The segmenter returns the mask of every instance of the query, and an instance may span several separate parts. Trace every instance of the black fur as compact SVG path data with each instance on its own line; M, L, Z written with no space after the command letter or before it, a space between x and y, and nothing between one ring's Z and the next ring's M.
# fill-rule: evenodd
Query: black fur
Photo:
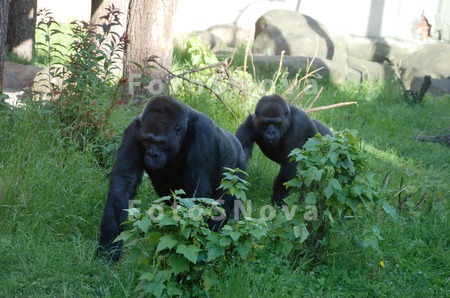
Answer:
M278 175L275 180L272 195L272 201L277 204L282 204L282 200L288 195L288 191L283 183L294 178L296 174L296 164L288 161L288 156L294 148L302 148L306 141L311 137L318 133L325 135L333 135L330 129L324 124L309 117L305 111L289 103L280 96L276 95L262 97L258 102L255 109L255 114L248 116L244 122L237 130L237 137L241 143L245 154L246 162L250 159L252 154L253 144L256 143L267 157L281 165L280 170Z
M123 210L128 208L129 201L134 197L137 188L142 180L143 170L147 173L158 196L170 195L172 190L183 189L188 197L206 197L224 200L223 206L228 216L233 208L233 198L226 196L217 189L223 176L224 167L246 169L244 154L240 143L236 137L227 131L219 127L207 116L168 96L160 96L152 99L148 102L141 115L135 118L124 132L121 145L118 150L115 163L110 176L109 192L100 227L99 253L109 253L115 262L120 258L122 242L112 242L123 230L122 224L127 218L127 213ZM210 221L209 225L212 230L218 230L226 221Z

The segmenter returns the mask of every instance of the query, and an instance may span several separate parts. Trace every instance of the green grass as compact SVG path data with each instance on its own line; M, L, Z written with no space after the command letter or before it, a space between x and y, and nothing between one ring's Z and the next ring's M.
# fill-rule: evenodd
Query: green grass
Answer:
M255 258L237 267L227 268L226 275L221 277L221 283L210 291L210 297L352 297L356 296L383 297L450 297L450 261L449 178L450 148L440 144L416 141L415 136L424 132L437 134L449 125L450 98L427 95L423 103L414 106L406 103L394 86L370 84L336 86L318 82L325 88L316 106L347 101L357 101L359 106L349 106L314 113L313 116L330 125L336 131L351 127L359 131L371 170L380 184L387 173L391 172L385 199L396 207L402 178L401 199L413 193L397 220L378 210L351 220L342 228L333 230L328 246L316 261L307 255L287 259L263 249ZM0 113L0 297L135 297L133 290L144 268L122 262L112 267L103 260L93 259L99 230L99 225L107 191L109 166L104 168L99 166L94 153L90 148L80 151L70 140L62 139L50 116L31 109L11 111L8 115ZM269 203L272 185L279 166L266 159L256 147L248 168L250 187L248 196L255 208ZM234 132L248 111L242 111L239 119L234 118L209 93L187 101L190 105L206 113L222 126ZM119 107L113 114L110 124L118 136L135 115L139 113L141 107ZM366 235L375 224L380 229L383 240L379 241L381 252L358 247L352 235ZM138 199L153 198L154 194L148 182L144 182L138 194ZM260 77L272 78L272 73L260 73ZM423 195L427 199L414 210ZM313 98L314 94L304 99L305 104ZM385 267L379 265L383 260Z

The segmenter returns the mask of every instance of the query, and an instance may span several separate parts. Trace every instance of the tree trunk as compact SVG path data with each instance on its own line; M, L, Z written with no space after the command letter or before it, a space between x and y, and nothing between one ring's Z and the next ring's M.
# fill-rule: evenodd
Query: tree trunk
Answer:
M10 0L0 0L0 94L2 94L3 90L3 71L4 65L5 45L6 37L7 33L8 15Z
M10 4L8 20L7 47L8 45L10 51L18 56L28 60L32 60L34 56L34 48L37 7L37 0L11 0Z
M125 57L124 62L125 68L124 75L128 80L128 88L127 92L134 98L143 96L146 97L163 93L167 91L166 84L162 82L164 77L168 73L159 67L155 68L148 68L148 59L153 56L158 56L157 61L167 69L171 69L172 64L173 48L172 32L177 0L130 0L128 15L128 20L126 34L130 40L125 49ZM141 67L136 66L135 63L139 64Z
M101 17L107 14L107 10L106 9L112 5L117 8L122 12L121 16L119 20L121 26L115 26L114 31L121 37L125 32L127 21L127 16L128 10L129 0L91 0L91 22L95 24L101 23L102 21Z

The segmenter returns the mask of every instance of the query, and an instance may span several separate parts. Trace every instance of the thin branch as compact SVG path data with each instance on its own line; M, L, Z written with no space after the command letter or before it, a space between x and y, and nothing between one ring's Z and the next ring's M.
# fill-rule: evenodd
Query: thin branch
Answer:
M156 64L168 73L168 76L165 77L165 80L169 81L175 78L179 78L195 85L200 86L206 89L215 95L219 100L234 117L238 117L237 116L218 93L211 88L199 82L186 78L185 75L194 73L213 68L215 68L220 66L224 66L226 75L229 76L229 72L228 71L226 62L220 62L196 69L191 69L180 74L176 74L172 72L161 64L152 57L148 59L148 62L152 62Z
M321 87L315 97L310 104L307 110L308 110L308 111L312 109L312 107L319 97L323 90L323 87Z
M313 112L326 110L335 108L344 106L353 105L358 105L357 102L353 101L351 102L346 102L329 105L319 107L315 108L311 108L306 110L307 113Z

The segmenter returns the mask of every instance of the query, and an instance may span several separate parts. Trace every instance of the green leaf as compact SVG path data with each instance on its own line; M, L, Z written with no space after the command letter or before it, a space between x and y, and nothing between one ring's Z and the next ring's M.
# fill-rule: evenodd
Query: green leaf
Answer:
M286 242L282 247L282 253L286 256L288 256L291 252L294 246L291 242Z
M240 238L241 234L239 231L234 231L230 233L230 236L235 242Z
M230 245L232 242L231 238L227 237L226 238L225 236L221 238L219 242L220 246L222 247L226 247L230 246Z
M161 251L167 248L167 249L171 249L179 242L175 239L173 239L172 235L166 235L162 237L161 237L158 244L156 251L156 253Z
M325 191L323 191L327 199L329 199L334 193L331 183L329 183L325 189L323 190Z
M158 221L158 225L161 227L166 226L174 226L178 225L178 221L170 214L164 214L162 218Z
M200 248L194 245L185 246L184 244L178 246L176 252L183 255L186 258L193 263L196 264L198 256L198 255L201 250Z
M330 152L328 154L328 158L331 162L332 164L336 166L338 163L339 158L339 154L334 151L333 148L330 148Z
M126 241L133 235L131 232L131 231L126 230L122 232L114 239L114 242L117 242L121 240Z
M340 183L337 179L333 178L331 178L329 182L332 185L333 189L338 190L342 190L341 184Z
M219 246L215 245L207 245L207 261L209 262L214 260L217 259L217 258L225 255L225 251L224 247Z
M298 203L299 199L299 194L294 192L290 192L292 193L287 197L284 200L285 203L289 206L293 205L294 204Z
M332 214L330 211L330 209L329 211L328 209L324 211L324 216L327 217L333 224L334 220Z
M308 237L309 233L307 229L305 224L301 224L297 226L294 226L293 230L294 232L294 234L296 238L300 238L300 243L303 243Z
M206 291L210 290L213 286L219 284L219 278L217 274L212 270L207 270L206 274L204 274L202 275L204 286Z
M317 198L315 193L314 192L310 192L306 194L305 199L305 203L309 205L315 205L317 202Z
M170 266L175 274L177 275L184 272L188 272L189 270L189 265L181 256L173 254L171 254L167 259L167 261Z
M154 282L149 284L145 291L154 295L157 297L161 297L163 292L166 288L165 283L167 280L168 274L168 270L164 270L157 273L154 279Z
M241 258L245 258L250 250L251 250L252 244L251 242L247 241L244 243L240 243L240 244L236 246L235 251L237 251L239 254Z
M134 224L136 226L143 232L146 233L151 225L152 225L151 220L149 218L145 218L141 220L137 220Z
M397 219L398 215L395 207L391 206L390 204L383 200L381 203L383 210L392 217Z
M262 237L266 235L266 231L262 228L258 226L254 226L253 229L250 230L251 235L253 235L256 239L260 239Z

